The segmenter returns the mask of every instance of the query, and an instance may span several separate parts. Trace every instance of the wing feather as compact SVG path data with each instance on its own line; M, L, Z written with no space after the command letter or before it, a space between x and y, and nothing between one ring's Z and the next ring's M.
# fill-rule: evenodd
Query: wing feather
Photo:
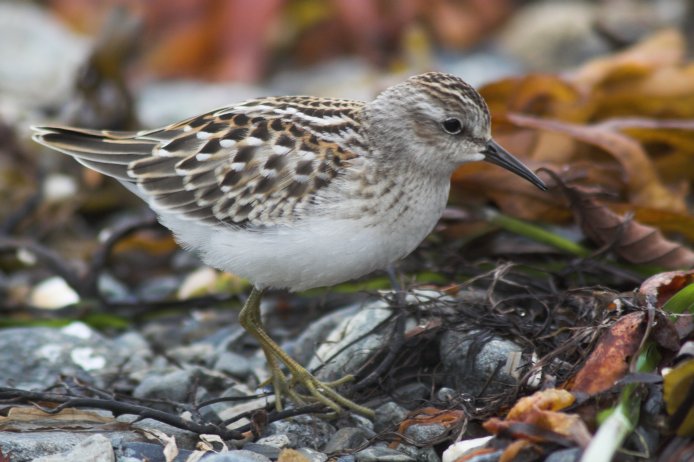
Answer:
M142 195L158 213L174 213L179 218L214 224L224 223L235 226L265 226L289 220L291 209L309 200L349 166L350 160L369 152L360 131L360 111L364 103L305 97L285 97L253 100L194 117L161 129L136 132L113 132L56 127L38 127L34 136L37 142L72 156L84 165L126 183L136 184Z

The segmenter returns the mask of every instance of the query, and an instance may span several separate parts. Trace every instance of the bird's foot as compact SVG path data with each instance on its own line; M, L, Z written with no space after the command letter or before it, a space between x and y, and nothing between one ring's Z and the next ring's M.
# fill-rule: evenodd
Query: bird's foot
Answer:
M319 380L304 368L295 364L286 364L291 374L290 378L278 367L276 362L272 360L271 369L271 377L267 383L272 383L275 394L275 404L278 410L282 410L282 398L285 396L292 401L299 404L321 403L339 414L344 408L369 418L373 418L375 414L373 410L347 399L335 390L336 387L354 380L354 376L348 375L335 381L323 382ZM303 388L302 393L297 389Z

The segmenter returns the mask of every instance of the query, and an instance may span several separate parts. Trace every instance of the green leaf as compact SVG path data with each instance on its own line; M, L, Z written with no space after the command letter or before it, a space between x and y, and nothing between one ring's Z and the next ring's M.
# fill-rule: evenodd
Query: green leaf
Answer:
M689 284L679 291L667 301L663 307L664 311L675 314L681 314L687 312L694 314L694 284Z

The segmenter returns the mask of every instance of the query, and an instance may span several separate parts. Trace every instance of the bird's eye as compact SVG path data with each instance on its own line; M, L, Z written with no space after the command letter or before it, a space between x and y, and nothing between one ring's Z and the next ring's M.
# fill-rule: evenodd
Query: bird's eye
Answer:
M462 132L463 128L462 124L460 120L456 118L450 118L443 121L442 126L445 132L452 135L456 135Z

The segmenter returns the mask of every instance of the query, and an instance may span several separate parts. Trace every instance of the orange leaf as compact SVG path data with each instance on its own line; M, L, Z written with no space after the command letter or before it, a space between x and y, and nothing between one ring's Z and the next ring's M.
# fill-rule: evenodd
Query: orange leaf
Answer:
M581 369L565 386L571 391L585 393L592 395L608 390L627 373L630 359L637 351L645 331L645 314L641 312L636 312L625 315L620 319L604 334L584 365Z
M685 40L681 33L673 28L658 33L622 52L608 57L592 60L570 76L571 80L583 87L591 88L601 84L609 83L624 79L630 79L646 74L655 69L671 66L681 63L685 55Z
M533 395L519 399L518 401L509 412L507 416L507 420L524 421L533 413L537 411L558 411L572 405L575 401L575 397L570 393L564 390L558 389L547 389L533 394Z
M494 418L488 419L483 425L486 430L494 434L502 432L508 432L519 438L535 442L552 441L553 436L560 435L569 439L584 447L590 439L590 435L583 421L576 415L556 412L573 404L575 400L574 396L565 390L555 389L548 389L520 399L509 412L505 420Z
M599 147L613 156L620 164L626 173L631 200L635 204L673 211L682 212L686 210L686 205L683 194L676 196L663 185L657 174L653 164L639 143L626 135L612 130L608 124L602 124L586 126L562 122L557 120L543 119L516 114L509 114L509 120L522 127L553 131L566 134L577 140Z
M522 451L533 448L538 450L538 452L542 452L539 448L528 440L516 440L507 446L499 459L499 462L511 462L515 460L517 456L519 456Z

